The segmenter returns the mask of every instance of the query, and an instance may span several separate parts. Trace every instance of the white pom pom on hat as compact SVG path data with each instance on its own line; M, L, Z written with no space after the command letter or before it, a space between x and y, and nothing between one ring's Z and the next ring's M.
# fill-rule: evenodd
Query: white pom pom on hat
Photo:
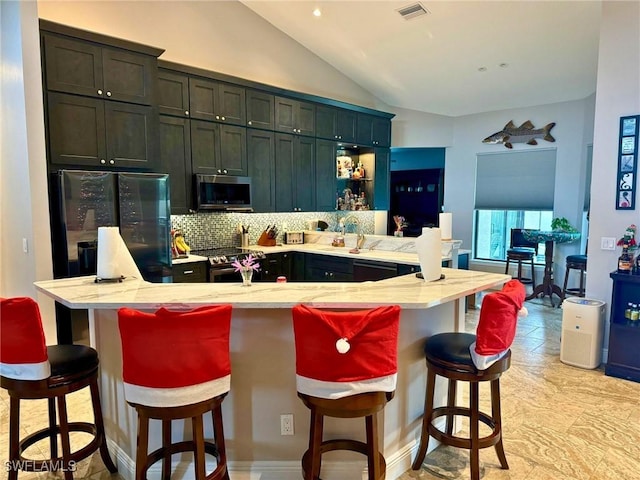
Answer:
M337 351L341 354L343 354L347 353L350 349L350 345L347 338L340 338L340 339L336 341L336 347Z

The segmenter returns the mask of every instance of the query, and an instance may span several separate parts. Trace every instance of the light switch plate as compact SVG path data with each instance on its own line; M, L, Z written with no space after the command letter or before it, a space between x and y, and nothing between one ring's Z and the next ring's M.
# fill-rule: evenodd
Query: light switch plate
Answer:
M615 237L601 237L601 250L615 250L616 248L616 241Z

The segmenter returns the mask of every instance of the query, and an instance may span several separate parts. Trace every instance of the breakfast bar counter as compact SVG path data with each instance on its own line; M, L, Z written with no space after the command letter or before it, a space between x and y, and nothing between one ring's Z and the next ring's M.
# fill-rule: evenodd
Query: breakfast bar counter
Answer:
M239 283L153 284L130 278L120 283L94 283L94 276L35 282L38 290L71 309L87 309L89 313L91 343L99 352L101 364L101 397L110 452L116 457L120 475L130 480L135 475L136 412L125 402L121 373L121 351L117 321L117 308L128 307L149 311L163 307L174 309L192 309L200 306L227 303L233 305L230 345L231 353L231 390L223 405L224 426L230 474L234 480L262 479L295 480L301 479L300 460L307 447L309 412L297 397L295 379L295 355L291 314L291 308L300 302L318 308L345 309L362 309L395 304L402 307L398 349L398 381L395 397L380 415L380 443L387 462L387 480L396 479L409 468L419 440L426 376L422 346L425 338L436 333L464 330L464 297L490 288L500 288L510 277L506 275L443 268L445 279L427 283L412 274L375 282L351 283L255 283L248 287ZM322 478L326 480L360 478L367 465L363 456L346 452L335 452L324 460ZM327 437L349 436L364 440L364 428L359 421L327 419L325 429ZM294 436L280 436L280 414L294 414ZM160 426L151 422L150 451L160 446ZM175 440L182 439L190 426L181 422L181 427L173 429ZM193 471L187 468L190 458L173 459L184 463L176 467L187 476ZM437 385L436 398L443 399L446 392L445 385ZM212 436L210 423L204 437Z

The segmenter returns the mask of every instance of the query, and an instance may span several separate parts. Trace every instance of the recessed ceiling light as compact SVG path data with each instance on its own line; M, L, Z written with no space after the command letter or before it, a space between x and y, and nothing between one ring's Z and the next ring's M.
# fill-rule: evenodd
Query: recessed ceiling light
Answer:
M317 17L320 17L322 14L321 10L319 8L315 8L313 11L313 15Z
M483 72L487 71L487 67L479 67L478 70L479 72Z

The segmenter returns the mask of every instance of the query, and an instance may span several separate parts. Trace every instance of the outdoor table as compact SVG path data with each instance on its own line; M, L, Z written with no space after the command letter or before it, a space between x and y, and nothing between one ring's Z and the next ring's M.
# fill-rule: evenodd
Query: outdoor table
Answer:
M555 293L560 299L560 305L564 299L564 293L561 287L554 283L553 272L553 260L554 244L559 243L566 243L574 241L580 238L580 233L576 232L552 231L528 230L524 229L523 234L526 240L540 243L545 242L545 267L543 281L541 284L534 286L533 292L525 299L528 300L539 297L544 298L545 294L549 296L553 308L554 304L552 296Z

